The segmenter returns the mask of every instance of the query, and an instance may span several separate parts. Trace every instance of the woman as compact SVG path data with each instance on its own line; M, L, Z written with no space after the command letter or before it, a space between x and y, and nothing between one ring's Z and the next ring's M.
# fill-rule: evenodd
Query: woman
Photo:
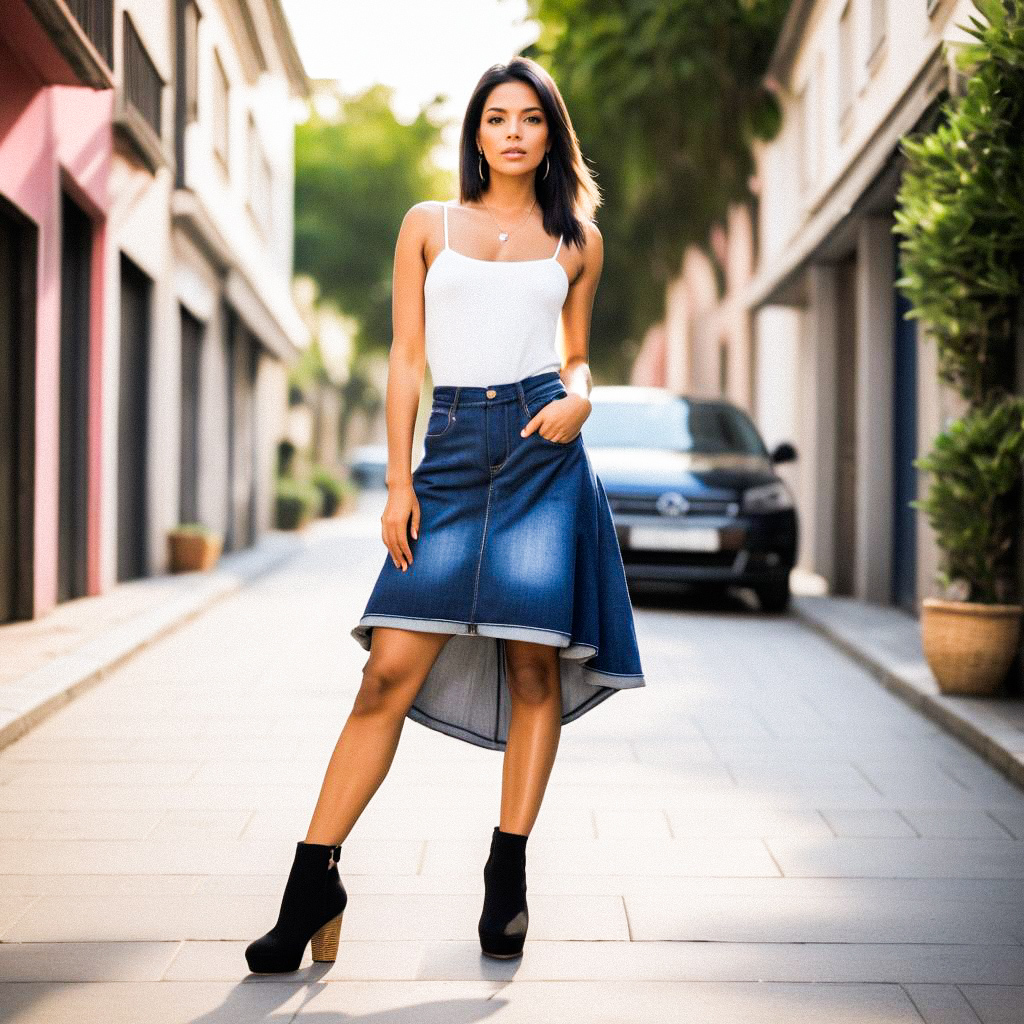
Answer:
M562 726L621 689L644 686L622 561L605 493L579 436L590 411L587 351L591 311L602 264L602 239L591 219L599 193L584 163L563 101L549 75L533 60L517 58L486 71L469 102L461 134L460 202L416 204L405 216L397 240L394 271L393 334L387 391L388 493L381 529L388 555L353 636L370 653L356 700L332 756L305 841L299 842L275 928L246 949L250 969L264 973L296 970L311 938L314 961L334 961L347 896L337 871L340 846L388 772L406 718L476 745L505 751L501 811L484 869L485 897L478 929L483 952L496 958L520 955L528 928L524 850L549 778ZM410 473L411 443L426 361L435 385L421 463ZM563 366L555 345L559 317L564 327L566 362Z

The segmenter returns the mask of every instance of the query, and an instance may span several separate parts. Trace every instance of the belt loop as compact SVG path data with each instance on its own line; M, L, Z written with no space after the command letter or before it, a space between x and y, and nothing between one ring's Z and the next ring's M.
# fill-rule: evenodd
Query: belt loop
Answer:
M461 388L459 385L455 389L455 393L452 406L451 413L453 420L455 417L455 413L457 409L458 405L459 396Z
M529 411L525 396L525 391L522 382L517 380L515 385L520 404L525 415L529 417Z

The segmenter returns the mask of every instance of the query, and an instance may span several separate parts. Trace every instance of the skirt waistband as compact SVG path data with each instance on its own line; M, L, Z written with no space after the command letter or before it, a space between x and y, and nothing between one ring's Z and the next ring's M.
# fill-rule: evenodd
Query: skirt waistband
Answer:
M550 370L524 378L519 381L488 386L470 386L438 385L433 388L432 399L440 404L455 403L460 406L471 405L492 405L510 401L526 400L556 383L562 384L559 371Z

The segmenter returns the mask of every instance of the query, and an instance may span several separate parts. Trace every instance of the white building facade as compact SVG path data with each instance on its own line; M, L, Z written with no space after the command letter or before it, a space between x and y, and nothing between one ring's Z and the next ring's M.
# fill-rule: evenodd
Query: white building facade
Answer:
M970 39L960 28L974 9L969 0L794 0L770 68L784 106L784 128L774 141L758 146L758 255L745 302L753 320L753 406L765 435L792 438L799 456L789 475L797 497L801 528L799 569L822 577L829 591L917 613L921 598L934 592L938 550L926 520L907 503L924 494L913 460L931 449L936 434L961 410L958 400L936 380L936 350L915 321L905 320L906 303L894 285L901 273L893 213L902 170L900 139L933 123L939 103L960 83L943 43Z
M183 522L199 522L225 534L225 551L248 546L272 524L276 443L285 433L287 369L309 337L292 299L294 125L293 102L310 90L278 0L125 0L115 6L115 143L105 296L106 360L103 367L102 587L167 569L167 530Z

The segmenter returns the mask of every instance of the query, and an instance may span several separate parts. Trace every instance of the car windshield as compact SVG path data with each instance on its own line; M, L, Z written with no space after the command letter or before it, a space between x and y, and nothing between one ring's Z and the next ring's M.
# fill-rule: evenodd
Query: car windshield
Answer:
M681 398L671 402L636 402L594 401L590 415L584 424L582 432L585 443L590 447L608 447L615 446L660 449L697 454L743 454L767 456L767 451L757 429L742 410L726 404L715 402L691 402Z

